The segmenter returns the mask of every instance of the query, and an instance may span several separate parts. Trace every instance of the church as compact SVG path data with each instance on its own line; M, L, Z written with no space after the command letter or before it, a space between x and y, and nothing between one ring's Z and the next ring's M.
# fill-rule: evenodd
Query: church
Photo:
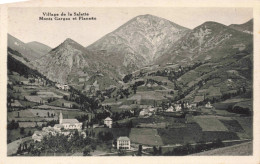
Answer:
M73 129L71 130L76 129L81 130L82 128L82 123L81 123L76 119L63 119L62 111L61 113L60 111L59 120L59 124L57 124L53 127L56 128L60 128L69 129Z

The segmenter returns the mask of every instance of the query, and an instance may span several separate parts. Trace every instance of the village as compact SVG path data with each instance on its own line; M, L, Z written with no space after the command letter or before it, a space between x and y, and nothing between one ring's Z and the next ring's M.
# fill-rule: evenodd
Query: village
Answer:
M27 68L27 71L13 70L8 71L8 95L7 99L8 135L8 155L29 155L50 156L60 154L81 156L86 155L98 156L121 155L132 156L139 155L186 155L225 146L246 142L252 140L252 113L251 88L244 79L234 82L237 78L233 72L226 72L216 75L212 66L215 63L201 62L188 66L177 66L169 63L164 67L154 65L150 67L146 67L125 76L118 84L110 85L106 83L105 76L100 73L92 78L79 77L79 84L75 85L53 82L40 74ZM198 73L204 76L197 77ZM45 145L54 145L48 147Z

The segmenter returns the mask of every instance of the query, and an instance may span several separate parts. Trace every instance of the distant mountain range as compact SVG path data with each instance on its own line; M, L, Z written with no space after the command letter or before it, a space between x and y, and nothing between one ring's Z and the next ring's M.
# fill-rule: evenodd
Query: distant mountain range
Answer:
M124 75L148 65L152 64L165 65L169 63L181 65L203 60L222 60L222 58L233 55L240 52L252 50L253 40L251 33L253 29L253 19L241 25L232 25L228 26L215 22L206 22L192 30L181 26L165 19L150 15L142 15L134 18L124 24L114 31L106 35L86 48L74 41L68 38L56 48L52 49L48 46L38 42L25 43L8 34L8 54L12 55L22 62L37 70L51 80L60 83L67 83L73 85L80 85L84 88L85 84L99 83L104 88L108 87L114 84L117 85Z

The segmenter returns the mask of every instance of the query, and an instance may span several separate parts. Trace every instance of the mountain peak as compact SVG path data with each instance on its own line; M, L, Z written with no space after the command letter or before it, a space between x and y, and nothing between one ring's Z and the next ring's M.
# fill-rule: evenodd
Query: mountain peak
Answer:
M75 41L70 38L69 38L65 39L66 40L62 43L77 43Z

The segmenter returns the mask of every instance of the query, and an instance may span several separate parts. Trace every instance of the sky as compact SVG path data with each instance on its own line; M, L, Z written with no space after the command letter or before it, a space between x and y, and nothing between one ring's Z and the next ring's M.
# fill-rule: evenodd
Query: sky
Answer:
M147 8L149 7L141 8L132 7L125 8L121 7L113 8L103 8L101 7L95 8L30 8L9 8L8 13L8 32L12 35L25 43L33 41L37 41L54 48L64 41L66 38L70 38L84 46L88 46L105 35L113 31L136 16L141 15L149 14L164 18L182 26L192 29L207 21L215 21L226 25L235 24L242 24L253 18L253 10L250 8ZM96 17L96 20L83 20L65 21L59 20L53 21L39 20L39 17L43 16L43 12L49 12L58 14L70 12L71 13L77 12L85 13L89 13L89 17Z

